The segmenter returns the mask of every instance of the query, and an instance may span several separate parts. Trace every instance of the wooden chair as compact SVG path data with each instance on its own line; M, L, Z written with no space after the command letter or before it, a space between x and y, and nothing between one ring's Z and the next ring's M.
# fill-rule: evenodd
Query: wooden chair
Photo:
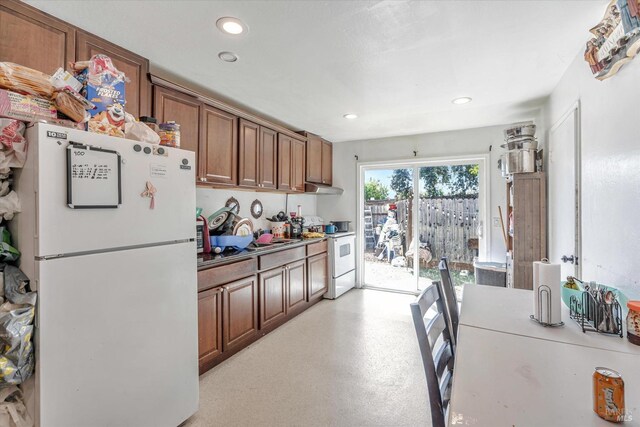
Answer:
M446 423L451 390L452 377L454 362L454 357L449 326L446 318L444 304L439 291L438 282L434 282L422 291L415 302L410 304L413 319L426 376L429 396L432 422L432 427L445 427ZM431 320L425 320L425 315L434 304L437 314Z
M439 263L438 267L440 271L441 278L441 282L437 282L440 290L440 294L444 295L444 299L446 307L447 320L450 328L453 350L455 354L457 343L457 337L459 321L459 312L455 290L454 286L448 266L447 257L442 257Z

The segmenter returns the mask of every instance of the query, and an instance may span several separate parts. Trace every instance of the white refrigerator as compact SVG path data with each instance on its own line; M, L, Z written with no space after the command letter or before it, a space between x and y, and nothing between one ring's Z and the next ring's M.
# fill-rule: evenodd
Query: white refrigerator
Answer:
M191 152L43 124L36 124L27 130L28 158L24 168L16 172L14 186L21 200L22 210L10 224L15 242L22 253L20 265L38 294L35 343L36 353L36 373L26 386L28 407L39 425L44 427L103 426L176 426L198 410L197 274L195 232L195 156Z

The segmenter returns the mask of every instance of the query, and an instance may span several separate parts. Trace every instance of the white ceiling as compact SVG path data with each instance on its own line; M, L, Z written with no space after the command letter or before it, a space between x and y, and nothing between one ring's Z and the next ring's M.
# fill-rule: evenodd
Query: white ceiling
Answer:
M294 127L320 134L330 140L339 141L421 133L502 124L534 117L543 100L552 90L570 63L582 49L590 28L599 21L608 0L576 1L131 1L39 1L28 3L144 56L157 65L193 81L237 102ZM221 16L235 16L250 26L248 33L238 36L224 35L216 27L215 22ZM234 51L241 58L235 63L223 63L216 55L223 50ZM451 100L459 96L472 96L474 102L461 106L452 105ZM358 120L344 120L343 113L358 113Z

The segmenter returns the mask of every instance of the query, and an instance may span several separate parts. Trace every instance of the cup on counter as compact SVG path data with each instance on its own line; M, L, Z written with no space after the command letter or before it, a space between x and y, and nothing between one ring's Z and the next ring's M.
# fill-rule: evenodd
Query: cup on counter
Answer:
M337 230L337 227L333 224L327 224L329 225L325 225L324 228L326 234L335 234Z

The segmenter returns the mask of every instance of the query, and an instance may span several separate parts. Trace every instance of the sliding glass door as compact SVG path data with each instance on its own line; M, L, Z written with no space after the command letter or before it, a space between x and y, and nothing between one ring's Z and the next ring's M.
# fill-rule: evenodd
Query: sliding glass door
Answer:
M362 219L359 229L362 241L361 272L360 280L363 286L405 292L417 292L439 278L438 261L446 256L456 286L474 282L473 271L473 260L486 251L487 243L482 241L484 205L484 158L466 160L460 159L400 165L393 168L374 165L361 165L361 202Z

